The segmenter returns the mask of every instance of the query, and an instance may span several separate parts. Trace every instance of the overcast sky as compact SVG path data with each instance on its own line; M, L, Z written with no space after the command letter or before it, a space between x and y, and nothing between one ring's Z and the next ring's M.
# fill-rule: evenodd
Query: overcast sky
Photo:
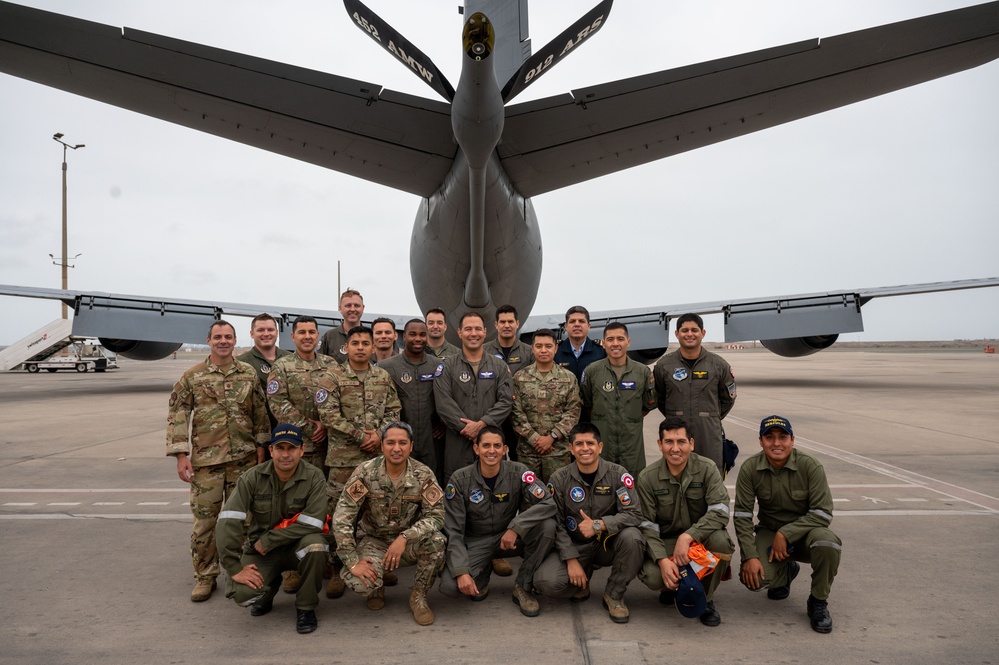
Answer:
M595 310L999 276L999 63L991 65L534 198L544 241L545 268L534 314L559 312L580 301ZM88 147L69 154L69 256L82 253L70 273L70 288L133 294L336 309L336 261L342 261L343 283L362 290L369 311L417 313L408 270L409 237L419 200L408 194L0 74L0 283L59 288L60 271L47 256L60 254L60 146L50 139L55 132ZM667 2L617 0L601 32L516 99L517 104L589 85L816 37L824 37L971 4L952 0L727 1ZM357 29L336 0L278 3L259 0L151 2L37 0L26 4L116 26L126 26L379 84L395 90L432 98L433 92ZM999 288L978 291L876 300L864 308L866 333L843 336L849 341L999 337ZM430 56L452 82L459 80L460 20L456 0L369 0L369 6ZM59 303L0 297L0 344L10 344L59 315ZM532 0L530 30L537 49L585 12L584 3ZM722 339L721 319L708 319L709 339Z

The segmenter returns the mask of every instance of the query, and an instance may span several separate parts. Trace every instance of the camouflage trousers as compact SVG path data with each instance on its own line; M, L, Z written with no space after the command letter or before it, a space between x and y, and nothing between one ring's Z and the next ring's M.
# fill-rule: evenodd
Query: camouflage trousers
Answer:
M518 456L519 461L537 474L543 483L547 483L554 471L570 463L571 456L567 450L562 451L554 448L545 455L539 455L530 444L522 441L519 445Z
M334 515L337 504L342 493L346 482L350 477L356 467L325 467L320 467L328 470L328 479L326 488L328 499L328 515ZM339 570L341 566L341 561L336 555L336 541L332 532L326 535L329 548L328 562L335 570Z
M417 565L414 580L414 590L430 591L436 576L444 561L446 549L446 539L442 532L435 531L414 541L408 541L401 557L400 566ZM367 597L374 590L383 586L384 567L382 561L393 539L388 541L362 534L355 550L360 558L368 557L373 561L372 565L378 576L373 586L367 587L362 579L352 574L345 567L341 572L341 576L347 586L357 593Z
M205 578L214 579L220 572L215 536L216 521L225 499L232 494L239 478L257 463L255 453L240 460L216 465L194 467L190 485L190 506L194 519L191 541L192 560L196 578Z

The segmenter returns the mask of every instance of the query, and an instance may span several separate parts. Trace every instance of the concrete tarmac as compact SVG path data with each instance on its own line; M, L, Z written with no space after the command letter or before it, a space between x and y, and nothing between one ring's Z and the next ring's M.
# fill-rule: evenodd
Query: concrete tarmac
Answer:
M999 610L995 554L999 546L999 358L981 353L885 353L831 350L803 359L782 359L763 351L722 351L735 368L740 396L725 428L741 449L740 461L757 451L759 419L776 412L791 419L799 446L823 461L836 500L833 527L845 543L842 564L829 601L835 629L827 636L812 632L805 613L809 577L801 575L784 602L749 592L735 579L721 584L715 599L723 624L710 629L658 603L657 596L635 580L625 596L632 615L628 625L612 624L599 600L608 571L594 574L592 599L579 605L541 597L542 615L530 620L509 600L514 578L492 578L488 600L476 604L431 593L436 623L420 628L406 607L413 569L403 569L399 586L388 589L386 609L370 613L359 595L320 601L318 632L300 637L295 631L293 597L280 592L271 614L256 619L217 592L207 603L191 604L190 523L186 486L176 478L174 461L163 456L166 407L172 383L199 358L188 356L151 363L123 361L121 370L104 374L0 373L0 585L0 663L445 663L796 663L999 663ZM657 459L656 427L661 417L655 412L646 419L648 459ZM725 481L734 496L734 474Z

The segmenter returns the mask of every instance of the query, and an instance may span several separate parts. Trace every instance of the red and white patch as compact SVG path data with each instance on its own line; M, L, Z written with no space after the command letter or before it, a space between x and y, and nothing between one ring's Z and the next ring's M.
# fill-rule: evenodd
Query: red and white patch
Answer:
M626 487L630 489L634 487L634 479L630 474L626 473L621 477L621 481L624 485Z
M535 482L536 478L532 471L526 471L522 477L522 482L526 484L531 484Z

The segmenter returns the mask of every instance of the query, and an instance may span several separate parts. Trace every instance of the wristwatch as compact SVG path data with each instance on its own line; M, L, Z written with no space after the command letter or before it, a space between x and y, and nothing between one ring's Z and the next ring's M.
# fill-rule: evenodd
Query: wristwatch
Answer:
M596 535L600 535L604 529L604 526L601 520L593 520L593 528Z

